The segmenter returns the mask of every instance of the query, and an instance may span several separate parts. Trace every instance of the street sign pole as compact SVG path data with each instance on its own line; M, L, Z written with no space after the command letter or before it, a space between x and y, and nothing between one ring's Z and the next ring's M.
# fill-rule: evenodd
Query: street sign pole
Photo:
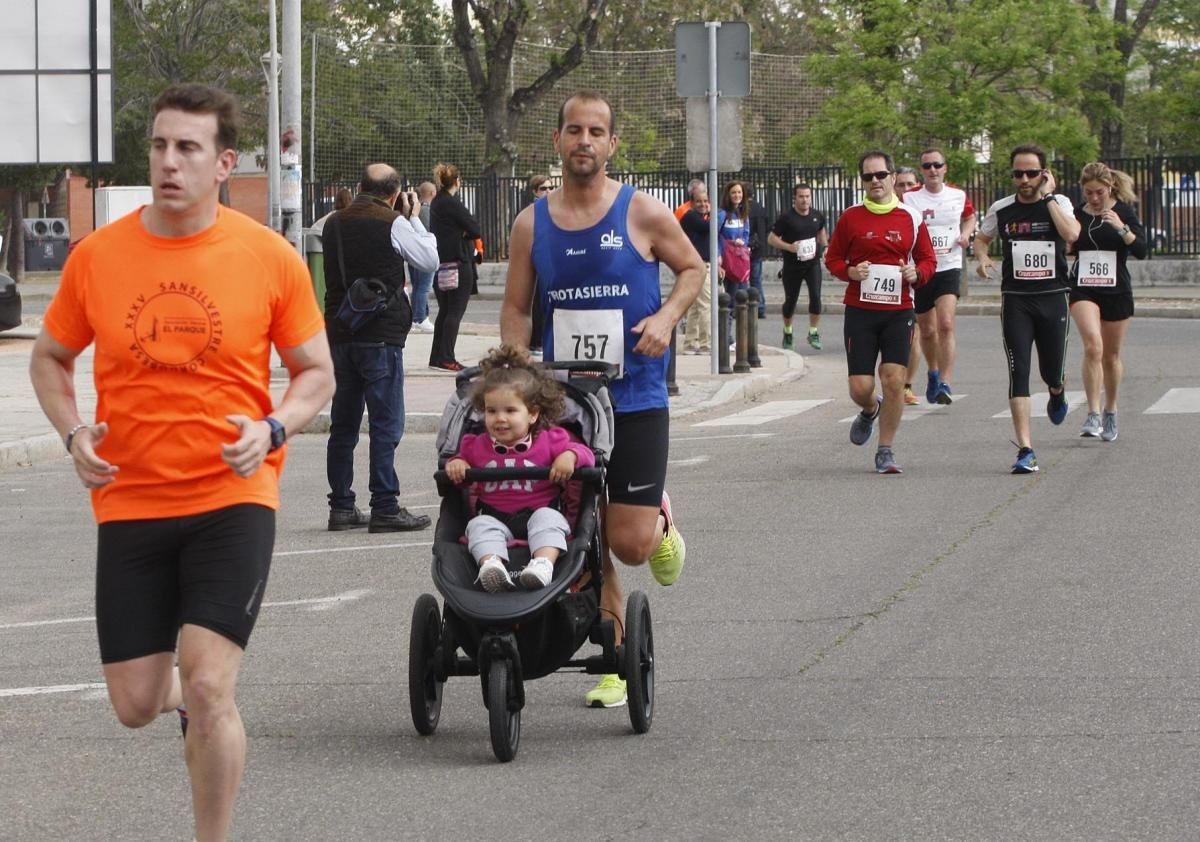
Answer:
M719 257L718 194L717 162L718 158L718 132L717 105L719 94L717 76L717 40L721 22L705 22L708 39L708 88L707 92L709 109L709 151L708 192L710 201L709 240L710 269L708 282L711 290L710 305L710 374L719 374L719 315L718 299L719 295L718 262Z

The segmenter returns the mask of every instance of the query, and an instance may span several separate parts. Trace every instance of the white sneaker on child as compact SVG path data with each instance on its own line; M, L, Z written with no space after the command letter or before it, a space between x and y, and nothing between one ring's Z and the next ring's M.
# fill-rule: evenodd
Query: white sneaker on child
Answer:
M553 574L553 564L549 559L542 557L535 557L529 563L518 575L519 583L527 589L539 589L547 586L551 581Z
M486 591L493 593L503 590L513 590L515 587L508 570L504 563L495 557L488 559L481 564L478 580Z

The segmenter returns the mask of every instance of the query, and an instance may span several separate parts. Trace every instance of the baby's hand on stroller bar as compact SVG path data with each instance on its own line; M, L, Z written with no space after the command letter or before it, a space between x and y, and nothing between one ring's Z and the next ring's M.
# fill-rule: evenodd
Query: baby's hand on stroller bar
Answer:
M466 461L460 458L455 458L447 462L444 469L449 479L456 484L461 484L464 480L470 465Z
M551 466L549 473L549 480L559 483L564 483L570 479L574 471L577 461L577 455L574 451L567 450L556 457Z

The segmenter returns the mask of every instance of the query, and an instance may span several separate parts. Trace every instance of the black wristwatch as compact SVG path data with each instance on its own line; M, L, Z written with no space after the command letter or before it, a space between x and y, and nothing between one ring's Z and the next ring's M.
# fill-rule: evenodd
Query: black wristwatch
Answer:
M1055 200L1055 193L1048 193L1043 197L1042 201L1047 204L1053 203Z
M271 429L270 443L269 452L273 452L282 446L286 442L287 436L284 426L276 419L270 416L263 418L269 425Z

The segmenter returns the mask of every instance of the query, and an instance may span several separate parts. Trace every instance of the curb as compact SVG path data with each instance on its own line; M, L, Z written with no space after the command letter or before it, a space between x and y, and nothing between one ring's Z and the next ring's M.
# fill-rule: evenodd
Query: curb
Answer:
M67 459L62 440L54 432L0 444L0 472L29 468L37 464L51 462L57 459Z

